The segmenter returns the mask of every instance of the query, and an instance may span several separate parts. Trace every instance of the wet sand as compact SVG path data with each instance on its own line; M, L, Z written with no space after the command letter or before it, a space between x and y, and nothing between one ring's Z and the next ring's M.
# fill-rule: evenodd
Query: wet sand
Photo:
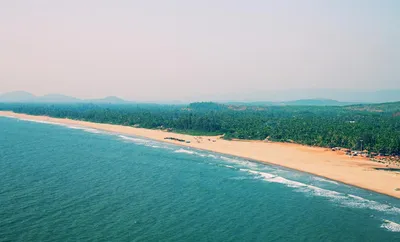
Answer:
M87 127L105 131L144 137L156 140L204 150L227 154L285 167L313 174L333 180L348 184L395 197L400 198L400 191L395 190L400 187L400 174L397 172L386 171L386 165L368 160L367 158L355 157L352 158L345 155L333 152L326 148L311 147L295 144L273 142L237 140L229 141L218 138L220 137L200 136L195 136L172 133L164 131L130 127L119 125L103 124L81 121L66 119L52 118L44 116L35 116L4 111L0 111L0 116L5 116L23 119L26 119ZM190 141L189 143L163 139L169 137Z

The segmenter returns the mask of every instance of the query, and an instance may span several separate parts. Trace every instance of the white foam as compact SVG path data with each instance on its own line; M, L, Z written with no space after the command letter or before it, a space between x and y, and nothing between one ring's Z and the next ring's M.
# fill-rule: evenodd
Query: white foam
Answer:
M385 204L363 198L358 196L345 194L330 190L325 189L295 181L284 178L274 174L246 169L240 169L240 171L244 171L256 175L266 181L269 182L277 183L286 185L287 187L296 188L295 191L314 195L315 196L323 197L327 198L331 201L338 203L343 206L351 207L356 208L362 208L394 214L400 214L400 208L395 207Z
M65 125L67 128L81 130L82 128L81 127L73 126L69 125Z
M12 116L6 115L2 115L1 117L9 118L18 119L22 119L14 116Z
M264 172L255 171L246 169L239 169L242 171L246 171L252 174L259 175L259 176L264 178L270 181L271 181L270 179L274 178L277 176Z
M176 153L182 153L191 154L195 154L195 152L188 150L183 149L179 149L174 151Z
M240 176L238 177L234 177L228 179L232 180L248 180L249 178L250 177Z
M223 165L228 168L234 169L234 167L229 165Z
M89 128L85 128L81 129L84 130L86 132L93 133L97 134L102 133L100 130Z
M103 132L97 129L84 127L80 126L73 125L63 124L59 124L61 125L71 129L82 130L86 132L92 133L96 133L96 134L100 133L104 133Z
M381 226L381 228L384 228L388 230L388 231L395 232L400 232L400 224L396 223L392 221L386 220L384 220L384 222Z
M330 180L322 178L323 177L313 177L313 179L318 181L325 182L337 185L339 185L339 183L335 181Z
M138 138L135 138L122 135L119 135L119 137L125 140L130 141L136 143L142 144L150 142L150 141Z
M259 166L259 165L253 162L252 162L245 160L238 159L226 157L224 156L220 156L220 160L221 159L228 162L237 164L243 166L251 168L258 168Z
M360 208L367 208L372 209L377 211L388 212L394 214L400 214L400 208L394 207L389 205L366 199L357 196L351 195L349 193L348 197L352 199L347 199L342 202L343 205Z
M20 120L32 122L39 123L47 124L58 125L62 125L62 124L54 122L46 121L38 120L28 119L20 118Z
M100 130L92 128L88 128L84 127L71 125L67 124L60 123L48 121L37 120L29 119L19 118L20 120L32 122L46 124L48 124L62 126L72 129L82 130L87 132L94 133L99 134L97 133L102 133Z

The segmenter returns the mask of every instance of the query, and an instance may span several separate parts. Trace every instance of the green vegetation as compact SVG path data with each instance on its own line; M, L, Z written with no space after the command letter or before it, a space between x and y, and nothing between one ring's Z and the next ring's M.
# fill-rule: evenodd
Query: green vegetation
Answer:
M341 107L313 106L275 106L222 104L212 103L194 103L186 106L182 105L166 105L144 104L135 105L85 104L0 104L0 110L11 110L15 112L36 115L47 115L53 117L75 119L103 123L126 125L154 129L171 129L176 132L198 135L209 135L224 134L226 139L244 139L263 140L267 138L274 141L294 142L309 145L327 147L344 147L354 149L366 149L372 152L377 152L387 154L400 154L400 102L393 103L370 105L354 105Z

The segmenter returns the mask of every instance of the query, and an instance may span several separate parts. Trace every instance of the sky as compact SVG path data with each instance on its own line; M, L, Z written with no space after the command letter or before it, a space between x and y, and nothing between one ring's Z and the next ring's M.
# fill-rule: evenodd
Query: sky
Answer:
M245 100L257 99L271 100L267 94L286 90L321 89L363 89L367 90L400 89L400 1L391 0L313 0L294 1L284 0L204 0L200 1L188 0L67 0L14 0L0 2L0 93L22 90L39 95L50 93L60 93L81 98L96 98L113 95L130 100L145 101L180 100L184 101L203 100Z

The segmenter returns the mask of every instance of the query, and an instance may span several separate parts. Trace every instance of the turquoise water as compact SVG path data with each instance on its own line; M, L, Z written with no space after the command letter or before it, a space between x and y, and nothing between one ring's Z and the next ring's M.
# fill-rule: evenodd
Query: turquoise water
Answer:
M33 122L0 117L0 241L400 241L400 200L295 171L228 156L185 148L139 138L107 133L96 130Z

